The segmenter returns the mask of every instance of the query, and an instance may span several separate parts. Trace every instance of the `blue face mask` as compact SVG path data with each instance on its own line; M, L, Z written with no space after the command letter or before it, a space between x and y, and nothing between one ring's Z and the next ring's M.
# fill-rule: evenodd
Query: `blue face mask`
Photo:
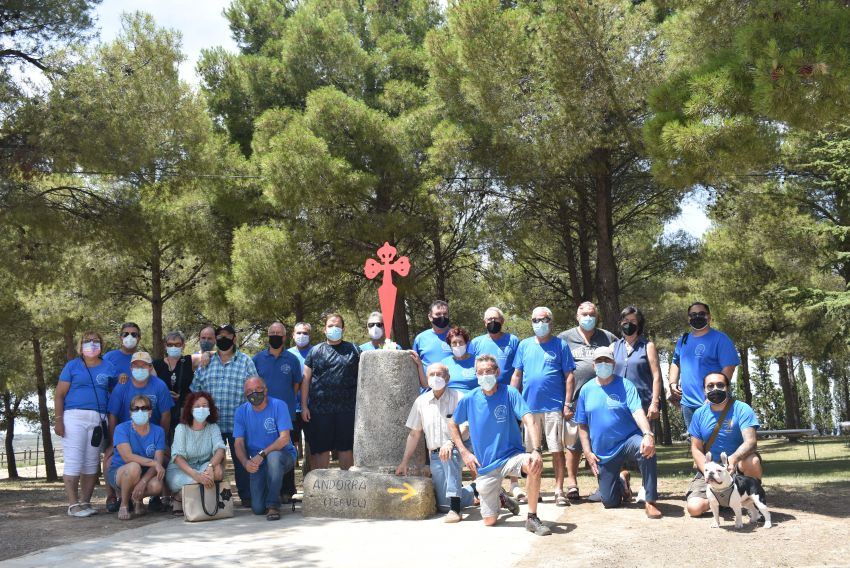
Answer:
M596 326L596 317L587 315L579 317L579 324L582 329L586 331L592 331Z
M192 414L194 419L199 422L203 422L209 417L210 413L210 409L207 407L197 407L192 409Z
M496 375L478 375L477 380L479 385L483 390L488 391L492 390L496 384L497 380Z
M145 368L132 368L131 372L134 379L138 381L143 381L147 379L149 375L149 370Z
M212 351L215 347L215 342L210 340L201 340L200 339L199 344L200 351Z
M138 410L131 413L131 418L134 424L140 426L144 425L148 423L149 419L148 411L142 410Z
M538 323L533 323L532 325L534 333L538 337L544 337L549 334L549 323L545 322L540 322Z
M596 373L599 378L605 379L609 377L613 374L614 366L612 363L600 362L595 364Z
M337 341L341 339L343 335L343 329L334 325L333 327L326 329L326 336L328 340L333 341Z
M177 358L181 356L182 354L182 347L170 346L165 348L167 349L166 350L168 357Z

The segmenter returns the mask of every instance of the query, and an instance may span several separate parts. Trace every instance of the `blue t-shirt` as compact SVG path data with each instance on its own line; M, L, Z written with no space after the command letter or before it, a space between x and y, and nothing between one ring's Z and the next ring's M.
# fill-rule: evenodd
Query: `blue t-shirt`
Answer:
M752 408L744 402L733 399L733 406L728 413L724 422L720 429L716 438L709 450L718 460L720 455L723 451L728 455L734 453L743 442L742 430L751 427L758 429L760 425ZM723 411L713 411L710 404L704 404L695 411L689 427L689 435L702 440L704 445L707 443Z
M303 379L303 374L304 362L307 356L312 349L312 345L308 345L305 349L299 349L296 345L288 349L287 352L291 353L299 360L301 367L301 374ZM302 409L300 396L296 396L295 407L295 412L300 413Z
M267 406L261 411L255 411L251 404L247 402L237 408L235 416L233 437L243 439L250 458L276 441L280 436L281 431L292 431L292 423L289 410L285 402L269 396ZM282 450L288 452L295 458L297 453L291 440Z
M562 340L553 336L548 342L539 344L536 337L525 338L519 344L514 362L514 368L522 370L522 394L532 412L536 413L563 410L566 395L565 375L576 368L569 346Z
M680 369L680 383L683 393L682 404L693 409L699 408L705 402L704 379L709 372L719 372L727 366L740 364L740 358L731 339L726 334L711 328L705 335L698 337L689 332L687 339L687 343L683 345L681 336L677 342L674 350L673 361Z
M111 469L116 470L125 464L117 447L121 443L129 443L133 454L153 459L156 451L164 451L166 446L165 441L166 439L164 430L156 424L150 422L148 434L144 437L134 430L132 421L128 421L117 425L114 432L113 441L116 448L113 455Z
M514 370L514 359L516 355L519 344L519 339L514 335L507 333L503 333L499 339L493 340L488 333L477 337L472 340L469 346L469 352L475 357L484 354L489 354L494 356L498 362L500 370L499 383L505 385L510 385L511 378Z
M452 420L458 425L468 421L470 436L476 458L481 465L478 469L480 475L501 467L508 459L525 451L518 421L530 411L521 394L513 387L498 386L496 392L489 397L478 386L461 399L453 414Z
M151 423L159 425L164 414L170 415L170 410L175 406L167 385L157 377L151 375L143 387L137 387L131 378L127 383L117 385L110 396L108 409L110 415L115 416L119 424L130 420L130 404L133 398L138 395L146 395L151 401L152 408Z
M428 365L437 362L441 362L447 357L452 356L452 351L450 346L445 340L448 333L449 329L442 333L438 334L431 329L428 329L416 335L412 348L419 356L423 365L423 369L427 372Z
M265 381L268 389L268 396L284 401L290 410L290 416L293 420L295 416L295 398L294 385L302 382L303 370L303 364L295 355L288 351L282 351L278 357L273 356L267 348L254 355L253 360L258 373Z
M588 425L592 450L603 464L619 455L629 437L642 433L633 416L634 412L641 409L641 403L636 387L630 382L616 375L609 384L602 386L594 379L585 384L580 393L576 405L575 423Z
M366 343L360 345L359 348L361 352L373 350L377 349L371 341L367 341ZM396 343L395 345L395 349L397 350L401 350L402 349L400 345Z
M116 371L112 364L106 361L101 362L98 366L87 369L82 358L76 358L66 363L60 374L59 381L70 383L69 391L65 394L64 405L65 410L73 409L94 410L106 415L108 406L109 394L109 384L116 378Z
M124 353L119 348L108 352L103 355L103 360L111 363L117 372L109 387L110 391L116 386L118 377L122 373L127 374L129 378L132 376L131 365L132 353L128 354Z
M453 357L447 357L440 362L448 367L449 373L449 379L447 386L460 392L466 393L479 386L475 372L475 358L471 356L463 360L458 360Z

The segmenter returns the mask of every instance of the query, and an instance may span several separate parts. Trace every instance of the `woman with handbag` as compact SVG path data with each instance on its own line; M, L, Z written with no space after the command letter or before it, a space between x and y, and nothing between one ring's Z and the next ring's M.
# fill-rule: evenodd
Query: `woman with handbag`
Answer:
M113 439L115 450L110 470L107 475L107 481L120 495L119 520L128 520L132 517L129 504L132 498L134 514L142 515L146 512L142 503L143 498L159 496L162 492L165 470L163 466L165 446L165 431L160 425L150 423L152 408L151 399L145 395L135 395L130 402L131 420L120 424L115 429Z
M69 504L67 515L75 517L87 517L98 512L91 505L91 499L97 475L101 449L106 434L104 425L107 409L109 382L115 380L117 374L113 365L101 358L103 342L101 334L94 331L87 331L80 337L79 348L81 356L68 362L61 372L54 396L55 422L55 433L63 439L64 467L63 481Z
M171 452L171 460L166 471L166 482L172 492L173 514L178 516L183 514L181 492L184 485L195 483L200 484L207 488L213 488L216 481L223 480L225 459L225 447L219 427L216 423L218 419L218 410L211 394L204 392L195 392L188 395L182 411L181 420L175 431Z

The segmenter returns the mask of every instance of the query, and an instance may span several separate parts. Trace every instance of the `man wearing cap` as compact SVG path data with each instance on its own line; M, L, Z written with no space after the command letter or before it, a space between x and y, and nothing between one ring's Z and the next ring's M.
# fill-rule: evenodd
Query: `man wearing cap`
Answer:
M250 484L248 473L235 454L235 440L233 436L235 411L244 402L243 387L247 378L258 375L254 364L250 357L236 348L236 330L229 324L218 326L215 331L217 352L211 357L208 366L197 369L191 387L192 392L209 392L214 398L219 411L219 424L223 439L228 442L234 467L238 493L244 507L251 507Z
M638 463L646 496L645 511L648 518L657 519L662 516L655 504L657 497L657 469L654 438L650 425L644 413L637 390L631 382L613 374L614 360L613 350L609 345L594 350L595 378L587 383L581 391L577 400L575 420L579 425L579 435L585 457L593 472L598 478L600 495L605 508L619 507L622 502L631 500L628 471L622 471L623 463L629 459Z
M168 385L153 373L153 362L149 353L142 351L137 351L132 354L130 365L130 380L124 383L116 385L108 400L108 432L110 441L117 425L130 420L130 403L137 395L145 395L150 399L152 410L150 421L162 427L164 431L168 433L171 422L171 409L175 406ZM161 510L162 504L159 497L152 497L149 507L151 511ZM109 471L113 451L111 447L105 454L104 461L104 471Z

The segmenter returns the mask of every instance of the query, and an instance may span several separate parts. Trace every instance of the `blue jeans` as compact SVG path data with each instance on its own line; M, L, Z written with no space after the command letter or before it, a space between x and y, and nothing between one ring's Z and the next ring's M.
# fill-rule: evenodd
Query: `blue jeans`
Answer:
M446 513L450 508L450 497L461 497L461 508L471 506L473 501L473 492L470 487L462 488L462 464L458 450L453 448L451 457L447 462L440 461L439 451L431 451L430 456L430 468L438 509Z
M681 406L686 433L688 430L693 416L697 408L692 408L685 406L683 403Z
M639 453L643 437L641 434L635 434L627 439L620 453L610 460L603 464L599 463L599 491L602 497L602 501L605 508L617 507L621 504L624 491L624 486L619 474L625 461L630 460L636 461L641 474L647 502L655 502L657 498L657 469L656 456L646 459Z
M295 459L288 451L271 451L264 460L257 472L249 474L252 499L251 505L254 513L260 515L264 514L268 508L280 509L280 496L283 479L285 474L294 469Z
M222 432L222 438L227 444L230 450L231 459L234 466L236 486L239 497L242 502L251 500L251 493L248 474L241 462L237 458L235 451L235 439L231 433L226 433Z

